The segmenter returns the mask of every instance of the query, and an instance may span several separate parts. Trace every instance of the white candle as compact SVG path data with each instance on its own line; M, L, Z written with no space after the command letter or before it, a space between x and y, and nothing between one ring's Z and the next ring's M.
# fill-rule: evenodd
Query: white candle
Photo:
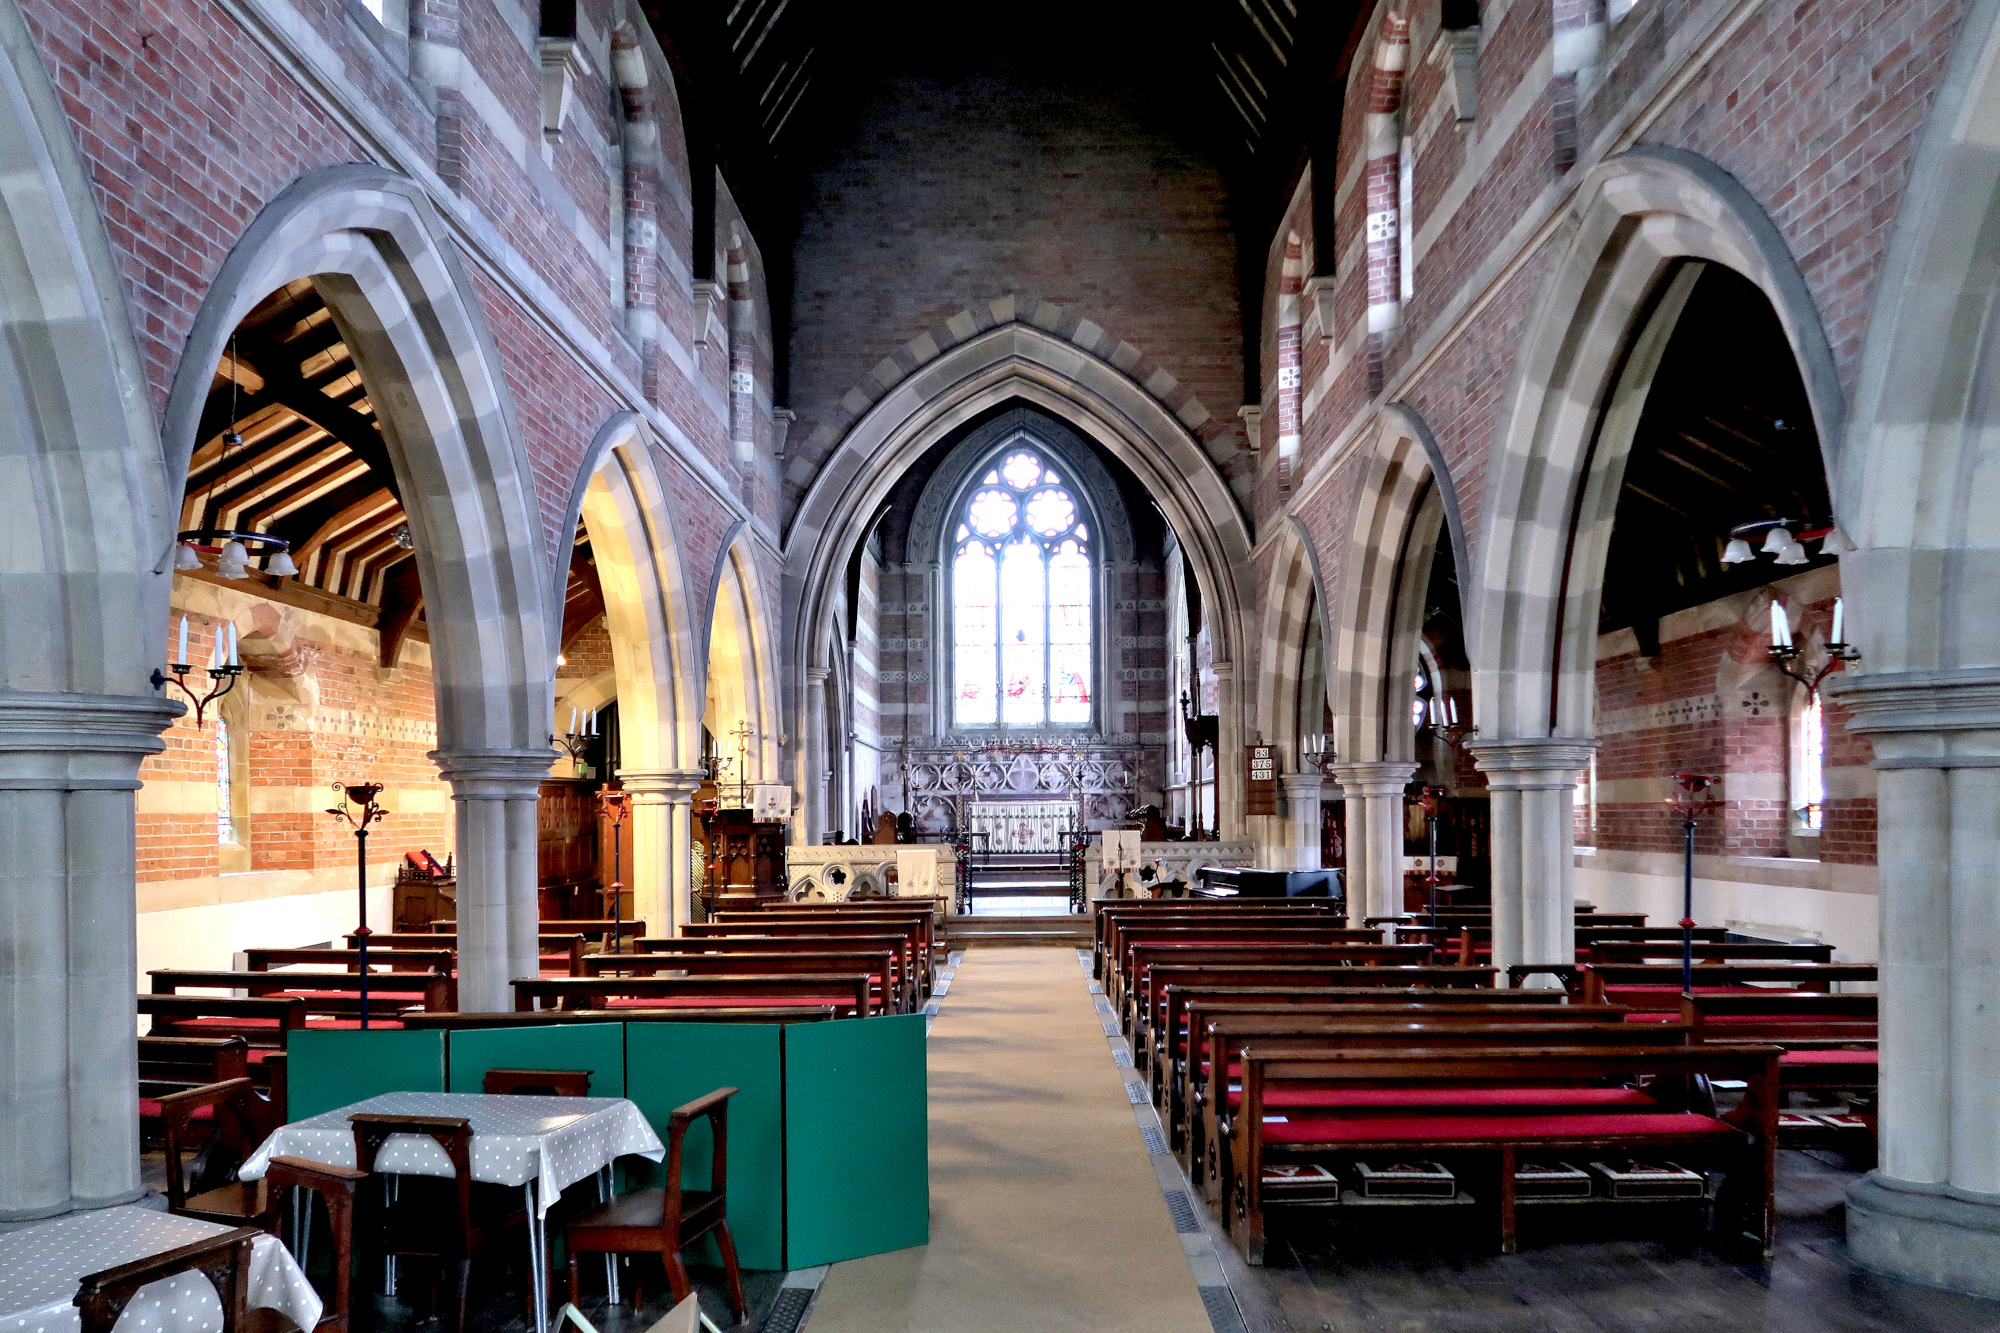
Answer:
M1834 606L1831 638L1833 643L1843 644L1844 608L1843 599L1837 597Z
M1792 641L1788 621L1782 605L1775 600L1771 605L1771 630L1773 647L1791 647Z
M1451 725L1456 726L1458 723L1458 715L1456 704L1455 697L1447 697L1447 708L1449 721Z
M215 631L212 641L211 655L208 665L210 670L219 669L222 662L222 635L219 625Z
M237 641L237 628L233 620L228 627L229 665L234 666L239 665Z
M178 638L178 646L177 653L173 661L177 664L182 664L188 662L188 619L184 614L180 620Z
M574 706L572 710L568 733L573 736L577 733L578 711Z
M589 735L596 735L596 709L593 708L587 713L585 723L585 733Z

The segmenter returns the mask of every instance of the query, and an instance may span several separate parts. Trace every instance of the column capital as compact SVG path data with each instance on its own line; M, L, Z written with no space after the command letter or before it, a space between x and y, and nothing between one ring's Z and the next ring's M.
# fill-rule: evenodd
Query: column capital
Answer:
M1321 772L1301 772L1282 774L1280 779L1289 798L1318 798L1322 793L1326 778Z
M1948 671L1837 675L1826 684L1826 693L1849 712L1848 731L1869 735L1878 755L1872 766L1878 769L1919 768L1946 769L2000 767L2000 667Z
M1574 788L1577 773L1588 765L1599 742L1595 737L1530 737L1471 741L1466 748L1474 757L1477 768L1489 776L1489 787L1494 789L1527 790Z
M438 766L441 778L452 785L454 800L516 800L535 799L539 794L539 786L559 756L551 749L466 749L432 750L427 757Z
M165 749L160 733L187 710L181 702L157 697L12 690L0 690L0 790L138 790L137 767L143 757Z
M1333 768L1333 775L1343 792L1379 797L1400 794L1417 771L1418 765L1414 760L1390 760L1386 761L1360 761L1336 764Z
M706 776L701 770L637 770L621 769L617 775L625 790L632 792L636 802L647 803L687 804Z

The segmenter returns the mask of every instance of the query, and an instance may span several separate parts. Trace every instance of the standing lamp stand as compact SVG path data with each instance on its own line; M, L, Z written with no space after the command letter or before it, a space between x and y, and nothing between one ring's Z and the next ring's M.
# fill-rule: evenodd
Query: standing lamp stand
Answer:
M341 804L327 810L352 828L356 837L357 855L358 924L355 934L358 952L360 1028L365 1031L369 1026L369 976L368 944L371 933L367 921L366 842L370 825L379 822L387 813L376 801L383 787L380 783L334 784L332 789L343 793Z
M613 833L612 844L614 868L610 891L614 929L610 944L611 952L622 951L622 826L630 812L632 797L630 793L621 789L613 789L607 783L595 793L600 813L611 820Z
M1440 878L1437 865L1438 849L1438 827L1442 799L1446 793L1441 788L1426 786L1420 789L1418 804L1426 816L1428 871L1425 879L1428 902L1428 925L1433 933L1434 945L1438 918Z
M1667 804L1681 817L1684 840L1684 890L1683 915L1678 924L1682 931L1682 965L1683 995L1692 996L1692 952L1694 926L1692 892L1695 831L1700 819L1720 808L1724 801L1710 793L1719 781L1718 777L1683 772L1674 775L1677 790Z

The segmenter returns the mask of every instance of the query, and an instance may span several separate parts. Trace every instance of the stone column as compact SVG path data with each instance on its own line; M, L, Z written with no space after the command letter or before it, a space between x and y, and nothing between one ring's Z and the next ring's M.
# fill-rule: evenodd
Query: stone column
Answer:
M136 963L136 793L140 760L165 748L158 735L183 708L159 698L0 690L0 918L0 1202L0 1222L129 1202L143 1193L138 1174Z
M1304 870L1321 868L1321 852L1320 835L1322 791L1325 779L1320 772L1287 773L1282 779L1289 815L1291 838L1289 868Z
M677 783L667 789L666 798L669 804L669 904L671 932L676 934L693 918L691 901L693 840L692 796L706 777L701 770L680 770Z
M679 786L678 771L620 769L618 776L624 789L632 794L632 858L624 873L624 881L633 894L633 918L646 921L649 934L671 935L680 919L673 915L671 885L673 842L671 831L671 792Z
M1868 1269L1991 1297L2000 1297L2000 898L1993 881L2000 859L2000 670L1969 670L1837 676L1828 689L1850 713L1849 731L1870 736L1876 750L1881 992L1880 1166L1848 1191L1847 1224L1850 1254Z
M826 783L831 757L827 752L826 693L830 667L808 666L806 670L807 683L806 722L807 733L802 745L805 811L803 842L819 843L827 834Z
M535 977L539 972L538 829L539 787L557 756L550 749L442 749L429 754L452 789L456 810L457 928L460 1008L468 1012L504 1012L513 1009L512 979Z
M1488 775L1491 815L1493 930L1493 966L1503 969L1516 963L1574 964L1574 793L1578 771L1586 766L1597 743L1594 738L1546 737L1471 742L1469 747L1480 770ZM1538 988L1558 984L1553 977L1539 977L1527 983Z
M1243 734L1234 663L1216 660L1211 666L1218 683L1218 736L1215 760L1215 825L1223 841L1239 840L1247 836L1243 806L1245 779Z
M1404 792L1418 765L1413 760L1349 762L1334 769L1346 800L1348 839L1348 913L1352 918L1394 916L1403 912Z

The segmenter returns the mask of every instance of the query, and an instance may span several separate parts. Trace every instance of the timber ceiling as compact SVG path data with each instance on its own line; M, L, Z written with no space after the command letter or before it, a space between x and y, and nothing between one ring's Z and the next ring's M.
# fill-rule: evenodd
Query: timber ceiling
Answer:
M1649 655L1656 655L1658 618L1834 561L1811 542L1806 565L1776 566L1769 555L1728 567L1719 561L1732 525L1765 518L1824 519L1831 512L1823 462L1807 396L1788 341L1768 302L1754 285L1728 269L1706 264L1679 318L1654 377L1628 458L1607 557L1599 632L1631 626Z
M397 482L368 393L345 342L309 279L301 279L273 293L245 317L221 360L206 401L183 502L181 529L216 528L265 532L288 539L299 573L284 581L253 573L259 589L306 588L325 595L331 610L402 632L421 612L421 594Z

